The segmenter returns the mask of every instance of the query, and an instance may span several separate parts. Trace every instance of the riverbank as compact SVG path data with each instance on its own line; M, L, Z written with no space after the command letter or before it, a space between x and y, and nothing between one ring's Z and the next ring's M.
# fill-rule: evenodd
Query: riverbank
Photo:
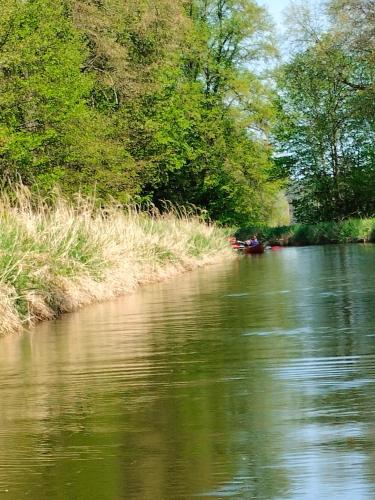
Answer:
M244 228L239 231L237 235L239 239L247 238L255 232L262 241L266 241L273 245L281 245L290 246L347 243L370 242L375 242L375 218L365 218L363 219L351 219L335 222L323 222L315 224L296 224L288 226L276 227L272 228L268 227L254 227Z
M63 313L70 312L90 303L106 300L134 291L139 285L166 278L174 274L230 257L232 253L227 242L228 230L206 223L197 215L172 211L163 215L143 213L135 209L125 209L115 206L100 211L88 200L78 199L74 205L61 198L56 200L52 207L40 199L36 201L23 187L11 198L0 196L0 334L14 333L40 321L54 319Z

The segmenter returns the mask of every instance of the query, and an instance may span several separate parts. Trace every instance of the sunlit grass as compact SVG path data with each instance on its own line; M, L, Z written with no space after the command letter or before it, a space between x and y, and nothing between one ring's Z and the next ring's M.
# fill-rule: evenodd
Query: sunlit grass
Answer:
M97 209L92 201L78 197L74 204L58 196L52 206L30 195L26 188L20 187L10 196L2 195L0 201L0 312L1 318L0 333L9 333L41 320L53 318L64 312L68 312L95 301L105 300L133 290L140 284L157 280L182 271L231 255L227 242L228 231L215 225L204 222L200 216L184 211L171 209L162 216L154 211L145 213L133 207L124 208L115 206Z

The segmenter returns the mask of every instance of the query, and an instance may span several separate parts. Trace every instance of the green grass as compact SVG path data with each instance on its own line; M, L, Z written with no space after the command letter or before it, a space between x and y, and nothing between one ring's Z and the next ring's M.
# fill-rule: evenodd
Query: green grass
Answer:
M11 200L5 195L0 196L0 314L1 318L0 333L4 334L16 331L42 320L55 318L62 313L71 311L91 302L108 299L132 291L140 284L163 278L232 255L227 240L230 230L207 223L197 215L171 209L168 213L160 215L141 212L134 208L108 207L104 210L95 209L93 201L78 199L74 205L60 197L56 199L53 206L47 206L44 200L32 198L27 190L21 186L12 195Z

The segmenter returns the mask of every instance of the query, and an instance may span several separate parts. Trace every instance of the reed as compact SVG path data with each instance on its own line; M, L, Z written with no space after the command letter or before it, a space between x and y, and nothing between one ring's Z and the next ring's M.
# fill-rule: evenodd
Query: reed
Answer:
M63 313L72 311L92 302L106 300L135 290L140 284L162 279L177 273L232 255L227 242L228 230L206 222L199 215L183 210L169 209L167 213L160 214L153 211L143 212L135 207L124 207L113 206L102 209L95 208L95 201L77 197L74 203L55 195L53 203L31 195L27 189L21 186L9 195L2 194L0 198L0 334L20 331L24 326L32 325L41 320L53 319Z

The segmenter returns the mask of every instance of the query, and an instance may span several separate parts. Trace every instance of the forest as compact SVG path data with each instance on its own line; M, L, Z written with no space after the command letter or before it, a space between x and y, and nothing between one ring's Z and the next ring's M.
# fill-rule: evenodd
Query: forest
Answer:
M375 3L371 0L330 0L320 4L294 3L287 15L287 30L282 48L268 12L253 0L2 0L0 31L0 174L3 187L21 182L48 199L57 186L64 196L93 195L100 205L112 201L121 204L154 205L162 210L167 204L198 207L207 217L222 224L286 224L289 203L297 222L313 222L375 215Z

